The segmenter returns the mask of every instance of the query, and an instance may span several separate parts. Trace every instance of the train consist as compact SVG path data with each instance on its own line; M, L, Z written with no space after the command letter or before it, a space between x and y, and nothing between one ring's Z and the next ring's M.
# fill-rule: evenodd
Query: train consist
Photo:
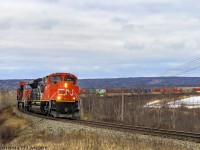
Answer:
M200 87L173 87L167 88L166 86L165 88L161 88L143 89L136 88L138 89L126 89L128 88L120 89L82 89L80 90L80 94L81 96L90 95L97 95L101 97L106 96L113 96L122 95L122 92L125 95L130 95L147 94L178 94L176 93L191 94L200 93Z
M77 78L75 75L68 73L54 73L49 75L42 78L36 79L30 82L20 82L17 91L18 108L20 109L24 109L28 111L38 112L49 116L58 117L67 117L78 116L79 114L79 109L78 105L79 101L79 87L77 84Z

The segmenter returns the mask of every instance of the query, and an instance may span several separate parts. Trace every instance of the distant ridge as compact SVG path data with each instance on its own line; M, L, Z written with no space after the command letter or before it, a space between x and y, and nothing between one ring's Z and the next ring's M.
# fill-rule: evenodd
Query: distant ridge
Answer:
M97 79L79 79L78 83L81 88L94 89L103 89L120 88L124 88L122 87L129 88L143 88L162 87L177 87L181 86L185 87L190 86L190 87L195 86L200 87L200 77L132 77L128 78L117 78ZM29 81L32 79L11 79L9 80L0 80L0 88L3 89L13 90L17 88L20 81Z
M80 87L87 88L95 88L93 89L100 88L124 88L122 87L129 88L142 88L147 87L145 88L159 87L182 86L186 87L187 86L199 86L200 88L200 77L138 77L134 78L126 78L100 79L85 79L79 80L79 83Z

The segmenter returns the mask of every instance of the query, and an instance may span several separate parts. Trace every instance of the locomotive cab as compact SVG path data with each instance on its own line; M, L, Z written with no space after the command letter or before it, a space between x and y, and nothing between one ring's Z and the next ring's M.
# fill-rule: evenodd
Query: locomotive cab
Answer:
M49 100L53 100L57 102L74 102L78 101L79 97L78 98L79 88L77 85L77 77L71 74L56 73L58 74L53 74L48 76L44 78L44 92L42 96L42 99Z
M79 88L77 85L77 77L71 74L67 73L55 73L57 74L52 74L44 78L44 92L42 96L42 99L48 100L51 107L51 115L56 116L64 116L70 114L77 114L78 110L78 103L79 97L78 92L79 94Z

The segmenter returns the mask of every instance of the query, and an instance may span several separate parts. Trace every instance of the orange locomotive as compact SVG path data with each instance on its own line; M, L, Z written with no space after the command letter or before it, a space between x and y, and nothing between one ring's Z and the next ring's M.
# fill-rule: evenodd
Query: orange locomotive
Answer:
M18 108L23 109L25 109L29 111L39 112L50 116L57 117L66 117L77 116L79 111L78 107L79 97L79 88L77 84L77 78L75 75L68 73L54 73L42 78L36 79L30 82L20 82L17 91Z

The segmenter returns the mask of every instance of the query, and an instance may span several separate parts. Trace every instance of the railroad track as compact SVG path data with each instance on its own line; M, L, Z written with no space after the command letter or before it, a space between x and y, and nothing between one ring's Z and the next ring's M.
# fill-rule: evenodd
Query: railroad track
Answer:
M173 130L169 130L153 128L144 127L127 125L121 124L117 124L105 122L91 121L87 120L75 119L58 118L50 117L43 115L29 112L18 109L22 112L31 115L51 120L60 121L66 123L75 123L84 125L89 126L95 127L104 128L120 131L129 132L136 132L138 133L151 135L164 137L169 138L182 140L196 142L196 143L200 143L200 133L186 132Z

